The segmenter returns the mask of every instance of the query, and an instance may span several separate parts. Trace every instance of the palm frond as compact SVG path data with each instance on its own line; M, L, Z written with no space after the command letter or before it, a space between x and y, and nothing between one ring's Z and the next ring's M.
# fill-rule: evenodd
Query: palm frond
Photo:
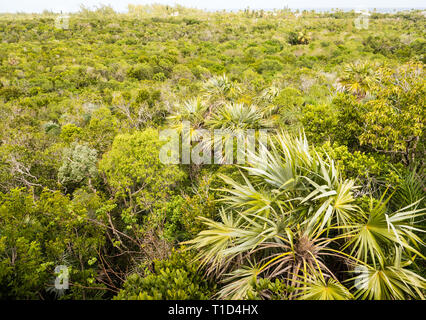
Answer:
M409 298L424 299L423 293L426 288L426 280L409 269L404 268L404 265L401 260L400 250L397 250L393 261L387 260L385 264L381 266L364 268L358 275L350 279L350 281L355 281L354 287L356 290L355 298L379 300L401 300Z
M348 289L335 279L331 278L325 278L315 273L306 276L306 278L301 282L302 286L298 288L299 292L296 297L301 300L351 300L354 298Z

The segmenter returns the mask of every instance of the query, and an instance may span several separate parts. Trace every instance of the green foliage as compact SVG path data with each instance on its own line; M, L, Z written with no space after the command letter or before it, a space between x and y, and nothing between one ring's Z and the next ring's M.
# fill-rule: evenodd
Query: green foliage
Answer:
M184 220L183 220L181 216L182 208L184 200L181 196L175 196L166 205L162 210L164 210L164 218L165 220L163 232L165 237L169 239L177 239L182 240L186 238L186 235L181 234L183 230L182 224Z
M65 184L70 182L75 183L79 183L86 179L91 179L96 177L97 173L96 162L97 164L97 151L86 146L75 143L70 146L70 148L64 149L63 162L58 172L58 177L60 182Z
M149 64L145 63L141 64L138 64L134 66L128 71L128 75L133 78L135 78L138 80L147 80L152 79L153 75L153 69Z
M401 181L397 170L390 164L388 159L383 155L372 156L359 151L350 152L347 146L335 144L331 145L330 142L326 142L318 152L324 152L335 160L341 171L344 178L353 179L359 179L359 181L365 188L374 187L370 184L387 184L395 186ZM401 168L401 164L396 166ZM414 200L409 203L415 202Z
M273 103L283 108L290 109L296 108L300 108L303 104L304 100L300 91L291 87L287 87L280 91L278 95L274 98Z
M213 195L209 194L208 190L203 190L206 186L201 185L205 183L202 179L199 186L197 186L199 189L193 197L186 196L175 196L161 208L157 209L154 214L153 221L157 220L156 224L163 224L163 236L171 241L180 241L189 240L204 228L204 226L199 219L201 217L213 217L215 205Z
M183 179L184 174L176 165L166 165L162 164L159 158L159 151L164 142L159 140L158 130L152 129L147 129L143 131L137 131L131 134L123 134L116 136L112 145L111 150L105 153L99 164L99 168L105 175L108 183L113 189L116 196L124 199L129 206L133 215L150 209L158 201L164 201L171 192L174 185Z
M260 73L273 73L281 71L284 67L282 63L280 61L273 59L266 59L264 60L263 60L255 66L255 70Z
M337 112L337 122L333 128L335 141L352 149L356 149L360 146L359 138L363 130L363 118L362 116L365 111L365 107L359 104L353 96L345 94L339 94L333 99L332 104Z
M13 87L6 87L0 88L0 97L4 97L2 98L7 102L13 99L19 98L22 94L23 94L21 89L17 87L11 86Z
M174 251L168 259L162 260L157 260L153 262L152 271L146 268L143 275L137 274L132 274L127 278L123 288L114 299L119 300L150 300L154 299L173 300L181 300L185 299L198 300L210 299L214 291L216 286L202 277L198 271L198 264L193 261L193 255L187 252Z
M338 120L336 114L332 109L330 105L307 105L303 108L301 118L301 122L309 138L318 143L327 140L334 141L334 137L333 133L338 123Z
M288 43L292 45L301 45L299 44L305 45L309 43L309 38L306 34L305 32L298 32L290 31L288 35Z
M90 147L91 147L101 152L105 152L110 146L114 138L118 131L118 122L112 113L111 110L105 107L100 107L91 113L90 120L85 128L84 135L82 140L88 143Z
M153 79L153 80L158 81L165 81L167 79L164 73L162 72L161 72L154 74Z
M54 270L57 265L67 265L70 270L70 290L64 294L70 298L82 298L91 295L90 290L80 290L81 286L90 289L90 287L103 286L95 280L98 264L89 264L88 261L98 256L98 248L104 244L105 240L102 228L87 223L86 220L89 214L87 202L76 203L57 192L44 191L38 200L33 199L31 194L22 189L15 189L7 194L0 194L0 298L30 299L45 298L49 297L55 280ZM102 207L102 202L98 198L94 203L97 208Z
M366 113L362 116L366 127L360 138L361 143L370 145L376 150L393 154L406 163L413 163L417 157L421 154L424 149L424 134L423 130L425 121L425 80L422 64L407 64L395 70L387 68L382 68L377 71L381 76L381 80L379 86L375 92L377 96L366 103Z
M72 123L70 123L63 126L62 126L60 135L62 140L67 143L70 143L78 139L81 135L83 130L81 129L83 128L78 127L74 124Z
M273 281L267 278L258 278L252 285L254 290L247 292L247 298L250 300L264 299L271 300L288 300L288 294L294 291L294 288L287 286L284 282L277 278Z
M425 206L424 165L425 56L424 17L422 10L371 14L368 29L360 30L354 27L355 12L336 10L328 12L277 10L246 10L238 12L210 12L178 6L130 5L127 13L119 13L108 7L71 13L67 30L54 27L58 14L46 11L41 14L0 14L0 294L0 298L37 299L109 299L119 291L130 272L122 297L163 298L343 299L423 299L425 267L422 251L425 237L416 234L424 230L423 212ZM224 130L226 142L246 129L267 129L270 149L242 165L163 165L159 160L159 130L174 128L182 134L182 120L189 121L193 139L195 129ZM167 258L179 241L192 241L198 244L197 252L208 267L205 281L185 253L173 254L169 260L151 262ZM52 287L56 265L69 265L71 289L59 292ZM368 271L349 280L347 273L363 265ZM214 139L205 139L191 146L214 147ZM217 290L205 285L209 281L219 284ZM366 285L361 289L352 286L361 281ZM316 147L309 147L303 133ZM388 187L390 199L382 197Z

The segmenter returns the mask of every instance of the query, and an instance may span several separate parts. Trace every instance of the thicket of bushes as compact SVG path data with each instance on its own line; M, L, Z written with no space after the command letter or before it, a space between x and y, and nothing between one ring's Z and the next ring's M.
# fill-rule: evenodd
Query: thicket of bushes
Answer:
M118 14L108 7L71 14L68 29L55 28L56 14L26 15L0 15L0 284L0 299L209 299L213 298L268 299L403 299L424 297L424 210L425 94L423 14L417 12L371 15L368 29L355 29L355 12L303 13L298 17L287 9L273 12L248 10L232 13L210 13L179 7L155 6L131 6L128 14ZM180 130L183 119L190 122L192 129L225 129L229 139L241 129L268 129L270 146L276 145L275 167L268 167L263 158L250 158L246 168L230 165L164 165L159 158L159 130L169 128ZM55 266L66 265L70 271L70 289L63 291L54 289ZM363 266L361 275L349 273Z

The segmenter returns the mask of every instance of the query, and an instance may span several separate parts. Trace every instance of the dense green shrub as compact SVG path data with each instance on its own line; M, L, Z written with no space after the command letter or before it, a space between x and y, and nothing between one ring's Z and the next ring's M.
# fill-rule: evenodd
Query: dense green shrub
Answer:
M176 300L190 299L193 300L203 300L211 298L215 292L215 285L204 278L198 269L198 263L193 260L193 255L188 252L184 252L174 251L168 259L153 262L152 270L145 268L142 274L133 274L129 276L124 284L123 288L114 299L119 300L149 300L153 299Z
M146 63L141 63L143 64L138 64L134 66L128 71L128 75L139 80L147 80L152 79L153 75L153 69L150 65Z
M266 59L259 62L255 65L255 70L260 73L274 73L280 71L284 68L283 64L279 61L274 59Z
M70 148L64 150L63 158L63 162L58 172L58 178L61 183L79 183L86 179L90 180L96 177L97 173L96 163L97 161L97 151L88 147L84 145L77 144L73 144Z
M297 45L301 44L304 45L309 43L309 38L306 34L305 32L298 32L291 31L288 35L288 43L290 43L292 45Z
M322 142L327 140L331 141L335 141L335 129L338 123L337 115L335 111L333 110L331 105L322 104L318 105L307 105L302 108L301 122L305 130L306 134L312 141L317 142Z
M0 299L34 299L51 297L55 276L54 270L57 265L64 265L69 268L70 280L70 290L63 293L64 297L80 299L96 295L96 291L89 287L104 286L95 279L98 271L97 254L98 247L105 244L104 229L86 222L90 206L88 202L79 203L71 201L68 197L56 192L43 191L38 200L34 200L31 194L23 189L15 189L6 194L0 193ZM97 210L103 206L101 200L95 195L92 202Z
M0 88L0 97L2 97L4 98L6 102L10 100L15 99L21 96L23 93L21 88L12 86L13 87L6 87Z
M328 141L322 145L322 150L331 157L336 160L337 165L338 164L344 178L349 179L358 179L358 183L367 186L370 184L377 184L386 187L391 186L395 187L400 183L400 179L397 168L402 169L400 164L392 165L387 157L383 155L378 155L372 156L359 151L350 152L348 147L344 145L332 144Z
M159 151L161 147L165 142L159 140L159 135L157 130L153 129L147 129L141 132L136 132L132 134L123 134L115 137L111 150L105 153L99 165L100 170L105 174L108 183L116 197L125 201L126 206L126 210L123 214L123 218L128 224L132 224L138 221L138 213L150 210L153 205L166 201L168 196L173 188L177 183L183 179L184 173L175 165L165 165L161 163L159 156Z

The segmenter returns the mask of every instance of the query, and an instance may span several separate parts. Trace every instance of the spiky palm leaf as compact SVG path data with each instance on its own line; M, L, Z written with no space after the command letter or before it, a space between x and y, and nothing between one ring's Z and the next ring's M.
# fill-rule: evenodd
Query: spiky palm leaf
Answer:
M248 292L253 290L253 285L257 278L258 268L256 265L251 265L249 266L244 266L227 274L227 278L223 280L226 284L218 293L218 297L221 299L228 298L226 299L238 300L247 299Z
M316 201L318 204L317 209L313 215L307 219L310 225L312 226L320 222L321 229L326 225L330 226L334 221L340 226L349 225L353 219L353 215L357 208L354 204L353 190L356 188L353 180L344 180L340 179L339 172L335 166L333 159L327 163L317 155L318 172L313 174L312 178L304 177L313 188L312 192L302 200L301 204L311 201Z
M220 76L214 76L204 83L203 89L207 98L215 100L216 98L222 102L232 100L239 96L241 92L240 87L236 83L232 81L224 74Z
M366 62L358 62L356 63L351 63L345 66L343 75L340 80L340 82L344 87L348 91L361 97L365 95L373 86L377 81L377 77L374 66Z
M191 127L195 128L200 127L202 123L206 120L208 108L207 104L199 97L193 98L176 105L172 115L168 117L169 121L176 126L180 126L182 123L182 121L189 121L191 126Z
M355 282L354 289L356 289L356 298L380 300L401 300L409 298L424 299L423 293L426 288L426 280L412 271L404 268L412 263L410 261L403 263L400 248L395 253L393 260L387 258L384 264L376 267L368 266L361 269L361 272L350 280Z
M275 137L277 143L270 144L272 150L268 150L265 146L260 146L258 153L249 152L248 157L248 162L249 166L244 167L250 175L257 176L263 179L265 183L270 185L279 190L286 189L297 189L303 186L297 185L300 179L301 174L306 168L310 168L312 163L312 159L307 141L305 136L295 137L283 132L282 132Z
M371 262L375 265L383 262L387 253L383 249L390 244L392 249L395 245L402 247L409 252L416 254L424 258L422 254L416 248L418 244L424 245L422 241L413 231L424 232L420 228L414 227L412 220L424 215L426 208L418 209L412 209L417 203L412 204L395 212L391 213L387 212L387 204L391 198L384 200L385 193L382 197L375 205L372 197L370 201L370 209L368 213L360 212L359 217L361 221L352 223L348 228L352 229L345 234L350 239L344 247L351 247L351 255L365 262Z
M221 163L232 163L230 158L234 156L234 141L236 138L237 144L237 158L239 151L244 156L244 151L245 147L249 142L248 130L252 130L253 134L256 135L256 130L269 129L272 127L272 122L264 116L263 112L256 105L248 105L231 103L217 107L211 118L206 123L206 127L214 131L214 136L209 140L204 141L203 149L208 150L208 149L217 148L219 144L225 146L225 150L221 152L215 152L216 162ZM232 148L232 153L226 153L226 149L229 144Z
M208 126L213 129L224 129L226 128L232 131L235 131L239 129L249 129L272 128L272 123L265 118L262 112L258 107L254 105L236 104L227 104L222 107L218 109L212 119L208 121Z
M392 198L392 204L401 206L407 206L412 203L416 202L420 200L419 205L424 205L424 200L426 197L424 181L424 177L417 171L417 168L413 168L407 175L399 174L401 181L397 187L394 195Z
M184 244L188 244L199 253L196 258L200 261L200 265L202 266L209 265L208 273L214 272L219 273L226 269L227 265L231 260L225 261L226 256L224 255L224 251L232 245L232 240L235 236L235 233L243 221L240 217L235 218L233 214L229 215L222 209L220 213L221 222L217 222L204 217L199 217L203 221L207 228L207 229L200 232L197 237L192 240L182 243Z
M296 297L301 300L351 300L354 298L348 289L337 280L330 277L326 278L320 273L315 271L311 272L306 274L301 282L300 280L301 285L298 293Z
M263 90L259 98L260 101L264 101L268 103L271 103L279 94L281 90L277 86L273 85L272 86L267 88Z

